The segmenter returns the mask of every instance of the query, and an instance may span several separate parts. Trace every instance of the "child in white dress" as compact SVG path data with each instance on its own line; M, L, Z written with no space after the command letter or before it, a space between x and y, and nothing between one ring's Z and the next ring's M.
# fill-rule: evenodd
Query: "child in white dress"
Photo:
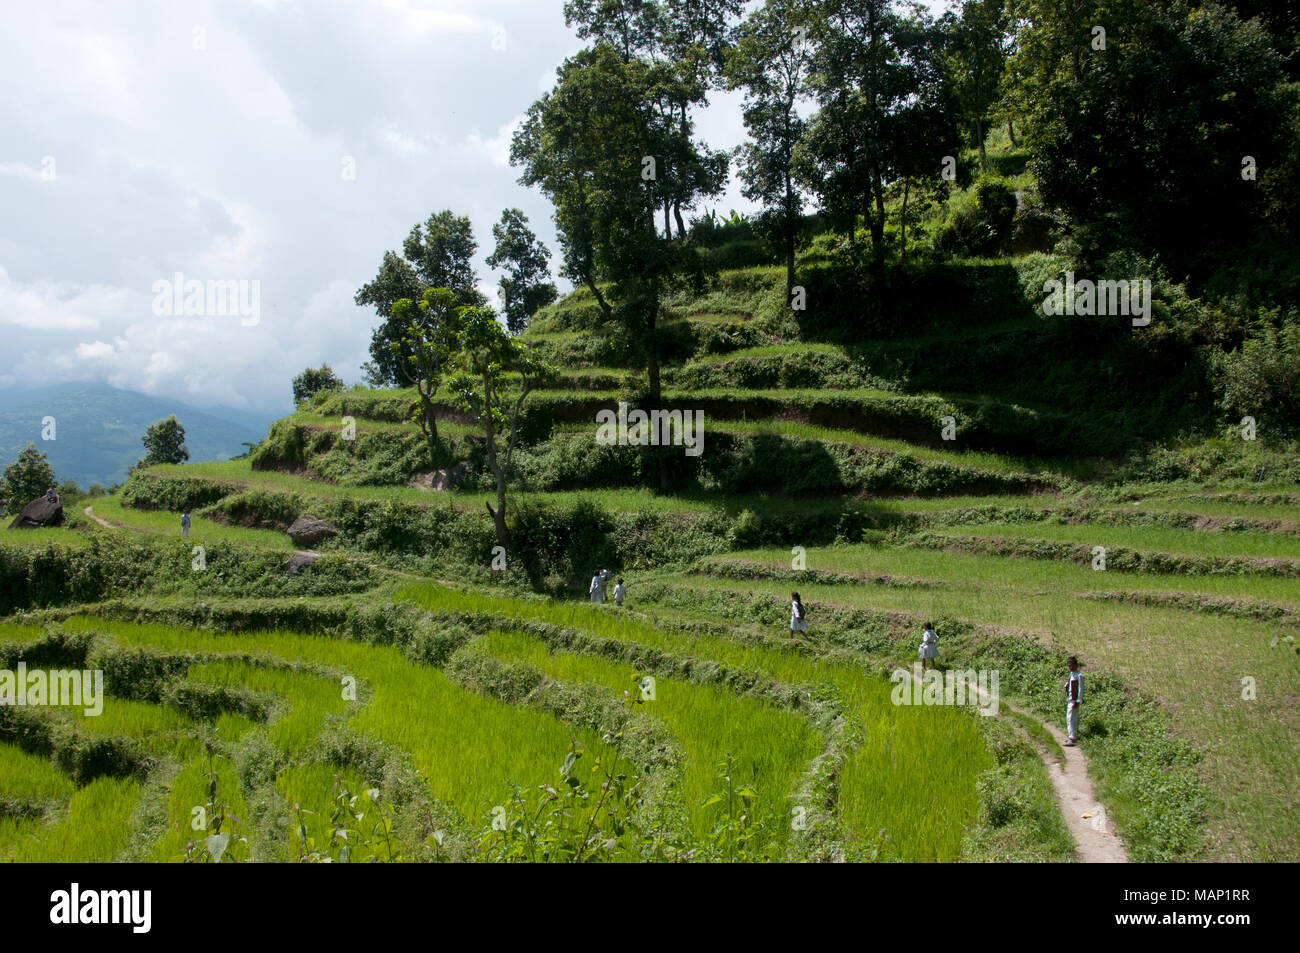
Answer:
M922 667L933 669L936 664L934 660L938 657L937 638L932 621L925 624L922 642L919 648L919 654L922 660Z
M806 612L801 602L798 592L792 592L792 599L790 629L790 633L792 637L801 632L808 632L808 627L806 616Z
M626 594L626 590L623 577L618 577L616 586L613 591L613 598L615 605L620 607L623 605Z

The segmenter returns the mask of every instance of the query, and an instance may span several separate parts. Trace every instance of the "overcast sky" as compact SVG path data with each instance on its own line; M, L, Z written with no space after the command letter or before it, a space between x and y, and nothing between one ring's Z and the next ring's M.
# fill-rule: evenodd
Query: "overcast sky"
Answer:
M444 207L471 217L479 244L479 276L486 286L496 282L482 260L491 250L491 227L505 207L519 206L555 253L549 202L519 184L507 157L512 131L530 104L553 83L555 68L582 45L564 25L561 0L210 0L42 0L7 4L0 44L0 266L0 389L87 379L194 403L280 412L290 408L289 379L302 368L328 361L349 384L359 379L376 316L352 302L357 288L374 275L385 249L397 249L412 225ZM248 299L223 314L166 313L177 272L188 282L244 281ZM736 98L715 93L697 131L714 148L733 147L744 138ZM733 181L719 208L750 209Z

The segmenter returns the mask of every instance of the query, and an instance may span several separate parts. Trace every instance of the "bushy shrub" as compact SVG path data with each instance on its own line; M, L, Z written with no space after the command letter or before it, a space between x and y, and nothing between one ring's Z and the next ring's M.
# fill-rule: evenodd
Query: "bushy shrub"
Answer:
M1234 416L1251 416L1261 423L1261 429L1287 433L1300 433L1300 316L1290 314L1279 328L1267 322L1257 333L1247 337L1237 351L1217 354L1213 366L1220 392L1219 403L1226 412Z
M986 257L1002 253L1009 245L1017 204L1014 191L1001 182L987 181L977 185L974 204L968 202L957 205L948 224L941 230L935 243L940 250L960 256Z

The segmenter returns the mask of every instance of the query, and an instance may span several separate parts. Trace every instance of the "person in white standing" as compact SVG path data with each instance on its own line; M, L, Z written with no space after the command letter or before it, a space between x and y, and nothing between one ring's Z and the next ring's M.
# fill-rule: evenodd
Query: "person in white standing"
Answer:
M603 568L598 568L590 584L589 591L591 602L598 604L603 603L604 599L604 572Z
M922 642L919 648L919 654L922 661L922 668L935 668L938 655L937 636L932 622L925 622Z
M616 586L613 591L613 598L615 605L620 607L623 605L626 594L626 590L623 577L618 577Z
M797 592L793 592L791 597L792 601L791 610L790 633L792 637L801 632L808 632L808 627L806 616L806 611Z
M1067 746L1073 746L1077 745L1080 712L1083 690L1083 677L1080 671L1077 657L1072 656L1067 659L1067 666L1070 674L1066 684L1067 704L1067 723L1068 735Z

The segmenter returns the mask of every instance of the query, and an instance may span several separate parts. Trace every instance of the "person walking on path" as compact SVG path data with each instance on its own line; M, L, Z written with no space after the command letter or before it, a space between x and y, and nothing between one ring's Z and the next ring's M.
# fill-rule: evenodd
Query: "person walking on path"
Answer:
M935 668L938 655L937 636L932 622L925 622L922 642L919 648L919 654L922 661L922 668Z
M798 633L809 631L806 616L806 610L802 603L798 592L793 592L791 597L792 601L791 610L790 633L793 638Z
M604 600L604 585L603 568L597 568L589 587L589 591L591 602L595 604L601 604Z
M614 604L620 607L623 605L626 594L626 590L623 577L618 577L616 586L613 591L613 596Z
M180 522L182 534L183 537L188 537L191 523L191 519L187 511L182 514Z
M1067 704L1067 727L1068 739L1065 746L1076 746L1078 738L1079 719L1083 690L1083 677L1080 671L1077 657L1071 655L1067 660L1067 667L1069 671L1069 678L1066 684Z

